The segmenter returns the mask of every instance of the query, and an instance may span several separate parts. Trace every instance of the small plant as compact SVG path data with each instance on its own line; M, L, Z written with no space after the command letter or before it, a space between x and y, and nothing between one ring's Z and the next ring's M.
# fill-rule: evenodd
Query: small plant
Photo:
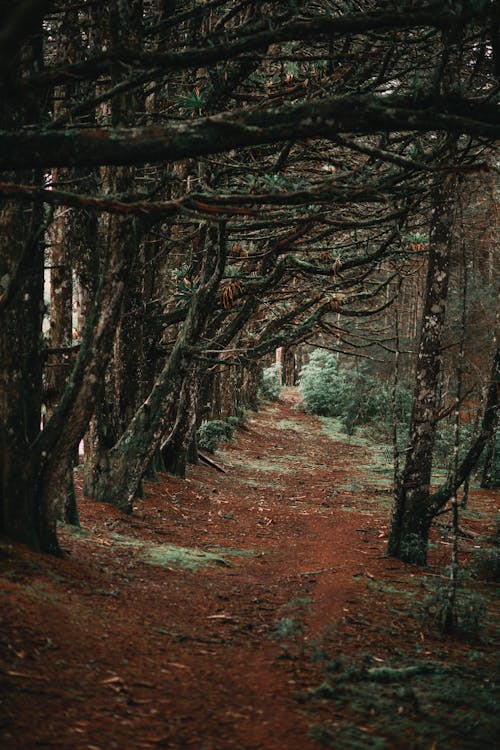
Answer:
M471 576L478 579L490 582L498 582L500 579L500 550L494 547L475 549L469 568Z
M266 400L274 401L278 401L282 388L280 374L281 369L279 364L275 364L263 369L259 389L259 397Z
M477 637L483 625L486 612L485 600L482 596L467 590L462 585L455 594L451 616L453 623L453 631L461 634ZM421 607L422 621L432 621L442 632L448 631L450 615L449 610L450 605L449 592L449 581L445 580L439 582L430 590L430 594L423 601Z
M283 617L276 623L273 631L272 635L277 638L285 638L292 637L303 631L302 630L302 626L298 623L296 619L292 617Z
M232 437L234 428L230 423L219 420L213 420L202 423L197 432L198 447L202 450L213 453L216 447L218 442L228 442Z

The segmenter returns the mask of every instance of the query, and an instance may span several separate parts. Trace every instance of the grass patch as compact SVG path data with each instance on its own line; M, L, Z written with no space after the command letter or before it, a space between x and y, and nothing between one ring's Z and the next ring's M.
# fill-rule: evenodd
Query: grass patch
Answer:
M206 550L212 553L224 556L237 557L252 557L256 554L254 550L250 549L242 549L227 547L216 545L210 545L206 547Z
M338 748L340 750L385 750L387 746L384 739L369 734L349 724L341 725L337 723L332 725L332 730L329 730L319 725L312 725L309 731L309 737L317 742L324 747Z
M303 632L303 626L293 617L283 617L275 623L273 630L271 632L271 636L278 639L281 639L293 637Z
M307 597L297 597L289 602L286 606L287 609L291 609L307 607L313 603L314 599Z
M265 459L247 459L234 456L227 456L226 462L245 470L256 472L283 473L290 470L290 464L294 463L303 465L302 459L296 456L280 456L275 458L267 456ZM224 455L221 450L218 455Z
M369 748L401 746L428 749L434 743L439 747L451 747L463 750L474 750L480 747L491 747L491 742L498 733L498 689L490 678L490 673L476 664L473 669L456 665L443 665L435 662L424 661L414 664L367 668L365 664L353 662L344 664L344 671L328 676L327 680L309 693L309 700L333 701L336 709L348 711L349 720L316 724L311 729L310 736L324 746L346 750L350 748Z
M153 547L144 549L141 556L143 561L147 563L164 567L169 567L180 568L190 570L195 570L201 567L206 567L214 565L223 565L227 566L229 564L224 557L215 553L193 548L187 548L168 544L166 545L157 545Z
M361 434L348 435L345 431L341 419L333 417L329 417L319 416L318 418L320 421L323 433L333 441L368 448L373 448L373 443Z
M282 419L273 424L273 426L280 430L286 430L293 431L299 433L306 431L306 428L303 427L302 424L288 419Z
M239 480L242 483L250 487L262 489L261 488L271 489L276 490L276 481L269 481L259 480L248 478L244 478L240 477Z
M197 548L191 548L170 544L152 544L119 534L113 534L111 538L115 546L133 547L138 551L140 560L148 564L194 571L200 568L218 565L225 566L230 566L230 562L225 557L248 557L253 555L255 551L220 547L214 547L208 550Z

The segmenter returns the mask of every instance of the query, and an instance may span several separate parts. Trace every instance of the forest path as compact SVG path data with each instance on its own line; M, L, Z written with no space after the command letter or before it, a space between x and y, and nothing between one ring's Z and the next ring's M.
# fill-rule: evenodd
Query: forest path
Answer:
M147 486L147 498L138 501L133 516L125 516L110 506L81 499L82 532L61 528L62 545L71 554L62 560L38 556L17 545L2 544L0 558L4 574L0 595L3 633L1 657L3 698L0 707L0 733L3 750L54 747L72 750L106 750L110 748L194 748L201 750L307 750L319 747L304 696L322 682L326 663L369 652L377 664L392 654L397 640L420 642L417 625L406 625L403 633L385 599L383 584L411 586L412 568L384 557L385 534L390 507L385 481L369 447L328 436L321 421L296 409L297 391L289 389L282 400L253 415L234 440L215 455L227 472L222 475L203 465L190 469L187 481L166 475ZM350 705L320 705L314 709L329 720L350 720ZM351 747L349 740L334 747ZM355 732L371 732L364 726Z

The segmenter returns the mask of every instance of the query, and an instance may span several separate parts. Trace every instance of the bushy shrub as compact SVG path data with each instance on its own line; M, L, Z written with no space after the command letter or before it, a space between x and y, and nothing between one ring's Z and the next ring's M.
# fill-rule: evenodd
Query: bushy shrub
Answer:
M452 420L450 420L439 423L436 433L433 456L436 463L441 466L450 467L453 457L455 434L455 428ZM459 458L461 460L471 445L473 432L473 425L469 423L461 425L460 430L460 435Z
M339 374L336 355L324 350L314 350L310 356L309 362L302 368L299 387L304 403L306 411L323 416L338 416L342 413L343 405L350 387L346 379Z
M495 547L489 547L487 548L475 549L470 563L469 569L472 576L481 580L496 582L500 582L500 550Z
M391 412L390 392L385 385L370 375L363 367L351 373L350 388L345 401L342 422L347 434L353 434L357 425L366 424L372 422L386 422L386 417Z
M453 606L450 612L449 582L439 581L430 587L431 593L420 603L421 610L420 615L423 622L437 626L442 632L446 632L450 626L449 619L451 613L453 632L477 637L484 624L487 611L484 597L469 589L459 586L454 597Z
M272 401L278 401L282 388L280 378L280 365L274 364L262 370L261 379L259 389L259 398Z
M311 355L309 363L303 367L299 386L307 411L325 416L340 417L347 434L352 434L358 425L375 423L383 433L389 431L392 423L391 389L369 373L367 364L356 367L339 369L337 359L332 353L317 349ZM396 406L398 422L407 426L411 404L411 391L401 384L397 389Z
M197 432L198 444L199 448L208 452L213 453L218 442L226 442L231 439L233 432L233 426L227 422L220 420L213 420L202 423Z

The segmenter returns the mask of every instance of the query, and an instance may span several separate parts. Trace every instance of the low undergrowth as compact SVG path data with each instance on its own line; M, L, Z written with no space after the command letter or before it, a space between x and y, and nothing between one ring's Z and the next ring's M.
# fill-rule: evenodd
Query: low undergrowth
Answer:
M368 656L362 661L337 661L326 667L326 679L322 684L297 697L300 702L316 705L322 720L311 724L310 736L322 746L346 749L407 747L412 748L452 747L464 750L474 750L481 747L492 747L499 728L497 712L499 693L489 671L477 664L473 668L430 661L402 665L398 663L379 665ZM350 720L341 718L342 709L348 709ZM329 705L333 715L329 718Z
M226 558L237 557L249 557L254 555L254 550L232 548L212 545L207 549L203 549L192 547L186 547L173 544L156 544L121 534L113 533L110 538L110 545L118 548L131 548L136 551L138 560L148 564L163 567L195 571L201 568L217 565L224 566L231 566L230 561ZM68 527L68 533L74 533L81 539L99 543L99 539L95 538L90 532L74 531Z

